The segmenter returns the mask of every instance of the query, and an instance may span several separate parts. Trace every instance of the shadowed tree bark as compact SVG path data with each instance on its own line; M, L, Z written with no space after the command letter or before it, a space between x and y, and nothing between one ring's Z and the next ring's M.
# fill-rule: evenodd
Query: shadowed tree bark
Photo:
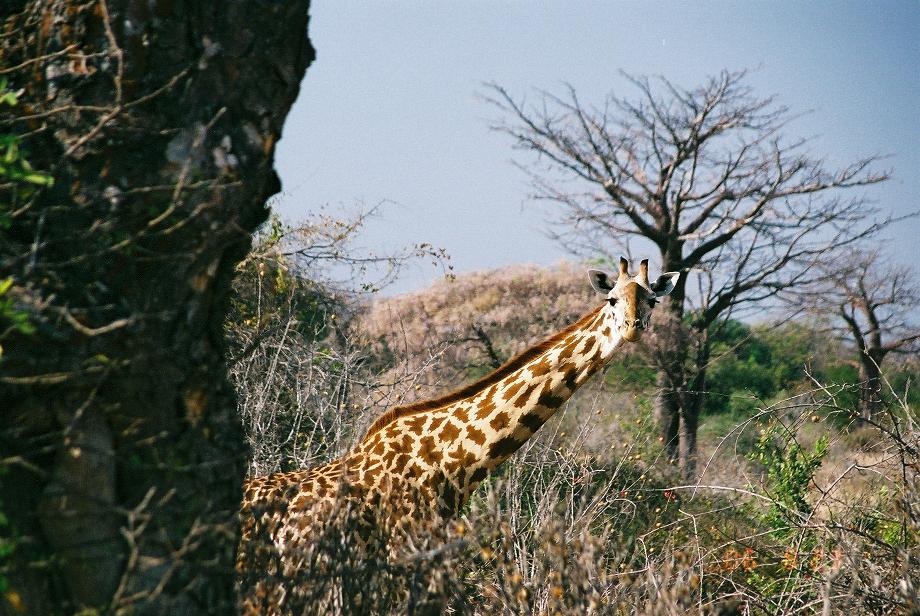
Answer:
M625 76L638 92L633 98L610 95L598 106L585 105L570 86L564 97L543 93L535 106L517 100L500 86L491 85L492 101L509 120L494 127L514 139L515 147L537 155L527 170L536 188L536 198L551 203L559 214L557 239L573 252L585 256L610 255L611 244L629 252L631 240L640 238L660 254L661 270L685 272L656 316L657 346L653 354L658 369L656 413L667 458L679 460L685 477L695 477L696 431L706 391L710 328L734 312L775 296L781 290L807 281L818 257L835 246L845 245L875 232L885 221L872 220L877 212L861 198L845 198L843 191L884 181L888 174L871 171L876 157L865 158L838 169L827 169L823 160L810 157L807 140L787 139L782 133L795 116L771 97L757 97L745 81L746 71L725 71L693 89L682 88L665 79Z
M274 147L314 52L307 38L308 2L235 1L215 3L121 0L1 2L0 66L9 96L0 109L0 134L18 142L17 155L53 177L53 185L8 173L0 178L0 280L9 286L0 293L0 510L9 521L0 531L15 547L0 569L7 591L0 598L0 613L68 613L85 608L163 614L233 611L237 511L247 456L224 361L223 324L234 265L248 252L250 234L267 216L266 199L281 188L273 167Z

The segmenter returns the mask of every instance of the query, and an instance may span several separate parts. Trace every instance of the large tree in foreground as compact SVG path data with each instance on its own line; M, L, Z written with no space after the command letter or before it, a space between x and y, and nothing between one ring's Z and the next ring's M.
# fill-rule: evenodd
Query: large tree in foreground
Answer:
M246 449L231 387L227 382L222 328L234 265L247 253L251 232L267 217L266 198L280 189L273 167L274 148L313 51L306 36L308 0L282 3L247 0L204 4L127 0L5 1L0 32L0 135L4 149L0 185L0 514L0 613L195 613L232 611L236 519L246 461Z
M555 236L568 247L584 254L609 254L612 245L629 248L631 237L644 239L659 252L662 270L686 272L668 300L667 323L661 324L656 360L660 392L655 406L668 458L679 458L686 477L695 475L696 430L705 391L711 329L728 316L770 298L784 288L808 281L817 258L831 247L844 245L874 232L880 225L856 188L883 181L888 176L871 170L875 157L865 158L839 169L828 169L823 160L809 156L807 140L786 138L783 133L794 116L771 98L757 97L746 83L746 73L725 71L696 88L684 89L665 79L626 76L637 92L635 98L609 96L598 106L583 104L572 87L561 97L542 92L536 106L517 100L498 84L490 86L490 99L503 113L504 120L494 128L513 137L515 147L537 155L525 166L537 190L536 198L552 202L559 226Z

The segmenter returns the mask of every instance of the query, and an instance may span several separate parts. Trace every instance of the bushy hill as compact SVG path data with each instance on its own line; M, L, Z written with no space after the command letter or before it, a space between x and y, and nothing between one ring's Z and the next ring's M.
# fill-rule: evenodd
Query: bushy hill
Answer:
M391 298L379 298L359 320L357 327L371 342L374 356L382 366L392 365L402 374L419 373L419 395L428 395L433 387L453 387L484 374L545 337L569 324L600 303L599 298L590 286L584 268L563 264L553 267L517 266L462 275L451 281L441 281L427 289Z

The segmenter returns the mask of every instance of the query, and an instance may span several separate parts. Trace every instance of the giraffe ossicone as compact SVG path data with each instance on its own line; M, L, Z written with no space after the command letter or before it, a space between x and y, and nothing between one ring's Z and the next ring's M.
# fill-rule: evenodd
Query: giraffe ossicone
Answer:
M531 347L485 377L445 396L391 409L375 420L355 448L343 457L318 468L248 479L242 506L242 536L238 568L249 576L264 566L263 558L282 563L282 569L297 568L287 555L300 551L337 502L344 498L368 508L372 525L374 511L386 511L389 523L412 523L457 513L484 478L522 446L592 374L598 371L624 342L637 342L648 327L657 299L672 292L681 273L666 272L650 284L647 259L641 262L638 274L629 275L629 262L621 257L616 278L600 270L589 270L590 283L607 300L576 322ZM254 587L243 590L243 603L248 613L258 613L256 596L267 597L272 593Z

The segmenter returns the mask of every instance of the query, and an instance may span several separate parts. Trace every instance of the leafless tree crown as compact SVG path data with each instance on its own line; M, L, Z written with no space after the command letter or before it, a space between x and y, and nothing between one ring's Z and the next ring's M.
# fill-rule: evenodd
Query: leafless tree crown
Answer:
M505 119L494 128L512 137L516 148L538 154L534 164L522 165L533 180L536 198L562 206L555 217L557 238L576 251L606 254L612 243L626 243L630 237L645 237L660 249L666 268L693 268L703 273L708 318L742 301L757 301L773 295L777 289L796 282L826 247L846 243L876 231L882 222L861 195L845 199L840 190L883 182L889 174L871 170L879 158L871 155L839 169L828 170L822 160L809 156L809 139L787 139L782 133L797 116L771 97L757 97L746 81L747 71L723 72L696 88L684 89L667 80L625 75L638 92L636 99L609 95L600 107L584 104L570 85L563 96L543 92L537 105L517 100L498 84L489 85L489 100L500 109Z

